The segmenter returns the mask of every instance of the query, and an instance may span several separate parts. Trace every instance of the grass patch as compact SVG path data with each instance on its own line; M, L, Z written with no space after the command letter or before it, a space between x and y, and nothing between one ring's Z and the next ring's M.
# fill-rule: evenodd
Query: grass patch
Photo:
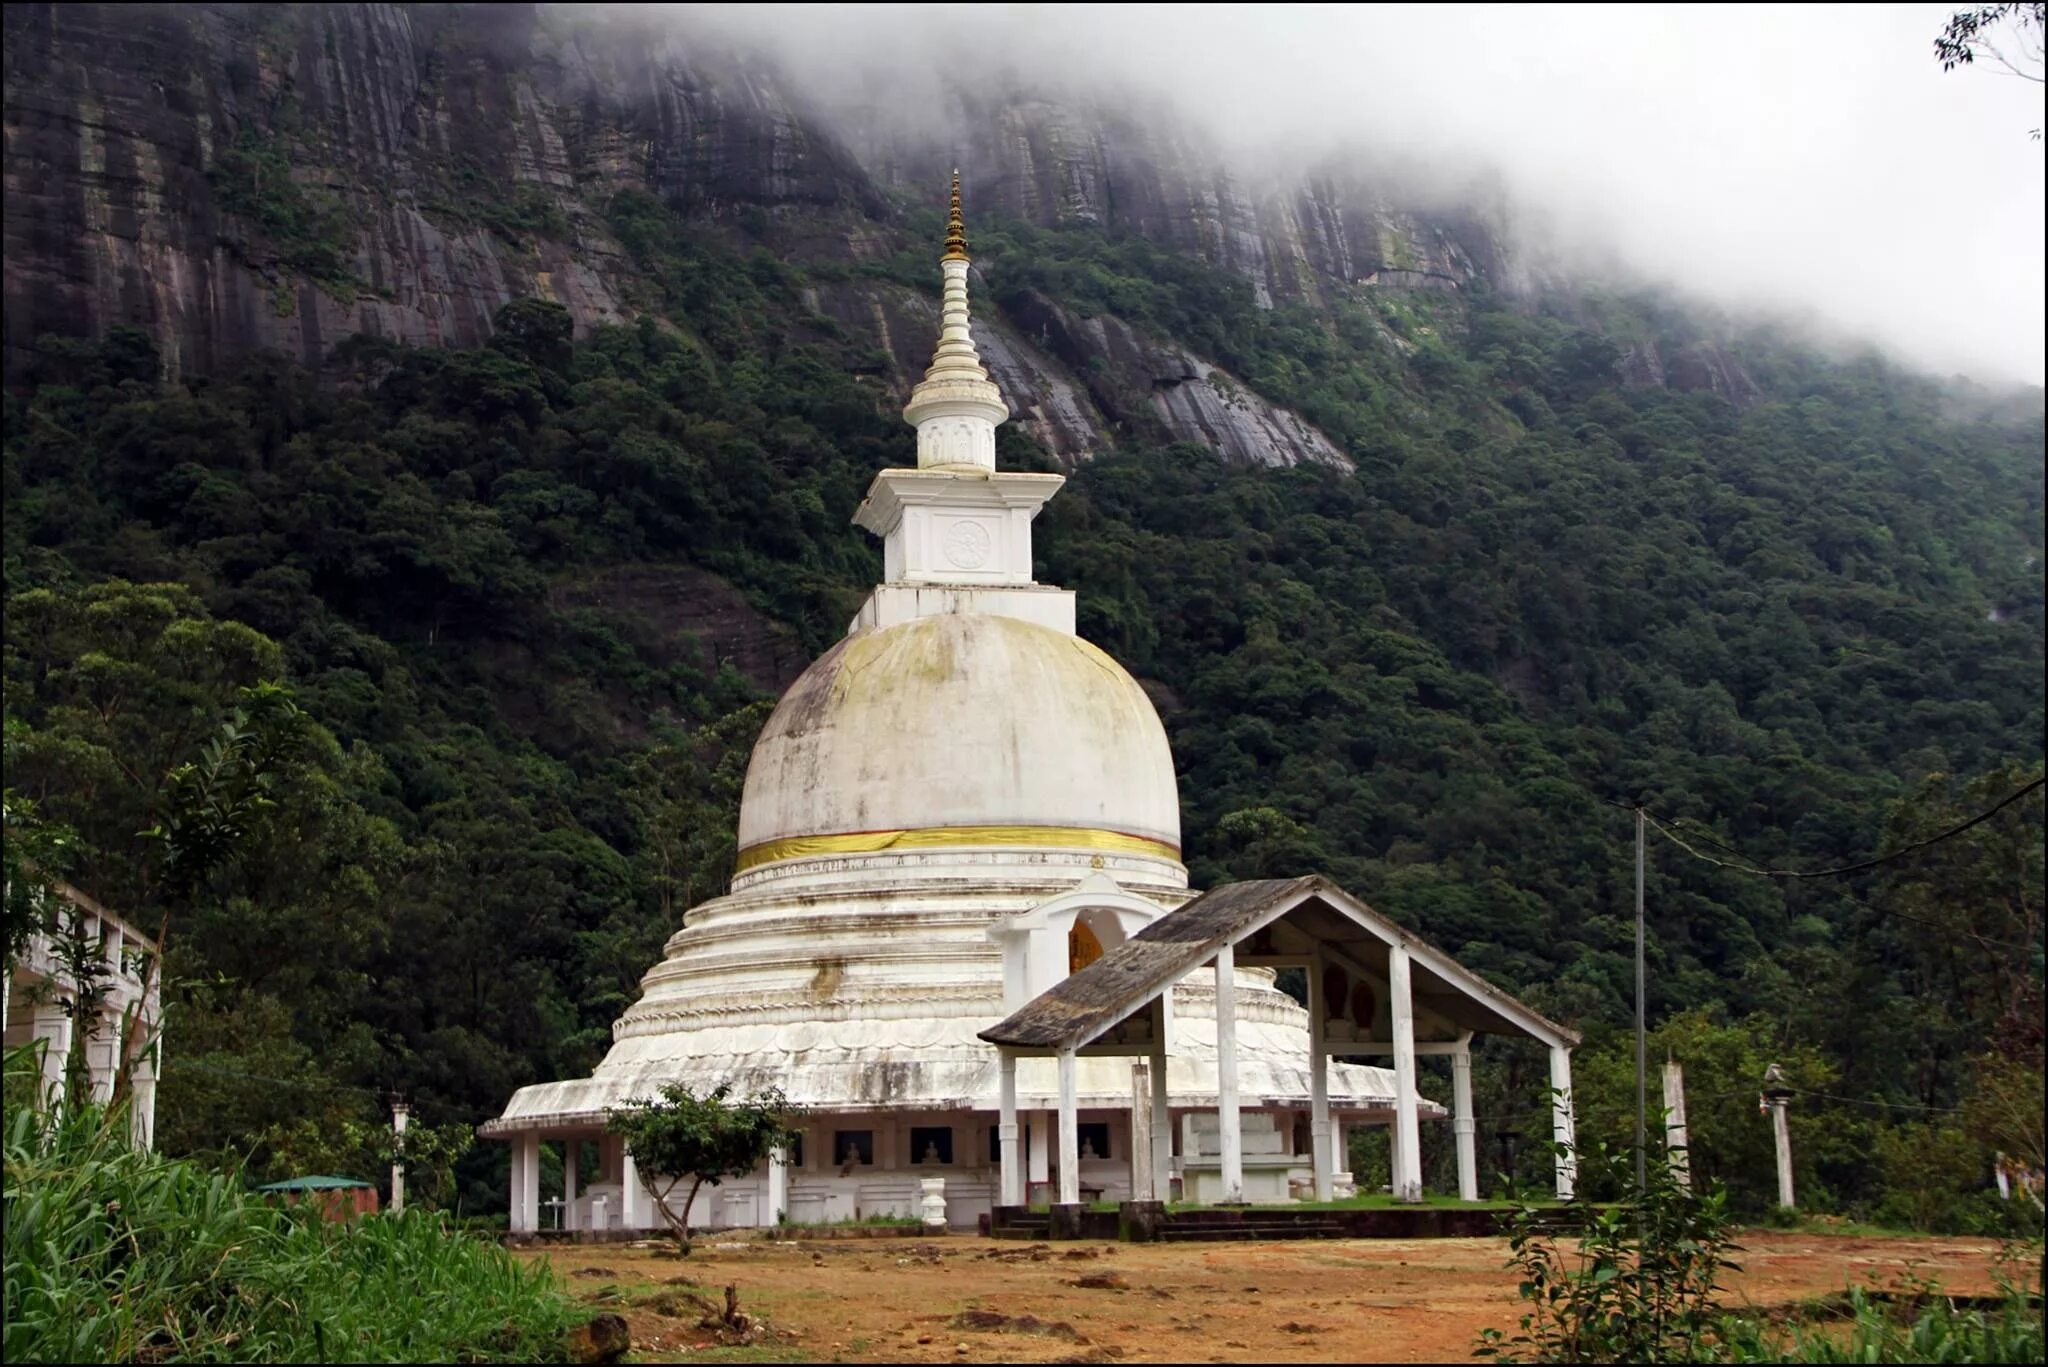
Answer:
M23 1106L7 1115L5 1137L5 1358L9 1361L364 1361L561 1361L566 1331L585 1317L545 1267L523 1265L494 1243L450 1233L429 1210L337 1225L304 1210L273 1207L243 1189L240 1176L127 1148L125 1119L87 1106L54 1123Z

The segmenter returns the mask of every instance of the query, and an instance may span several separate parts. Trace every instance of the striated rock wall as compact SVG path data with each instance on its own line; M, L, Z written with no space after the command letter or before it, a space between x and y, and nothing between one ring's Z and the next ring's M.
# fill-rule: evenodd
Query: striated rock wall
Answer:
M1142 234L1244 275L1262 301L1321 300L1332 287L1457 288L1477 278L1519 279L1484 208L1426 213L1356 169L1250 187L1165 114L1046 99L1016 88L953 89L926 131L886 133L851 109L818 110L762 59L689 38L674 24L621 9L523 4L144 5L16 4L5 8L5 370L18 381L40 334L97 335L124 323L148 329L172 375L209 372L266 348L318 365L339 340L358 332L419 345L479 345L505 301L534 294L565 304L581 329L632 313L633 269L599 213L611 192L640 188L701 219L772 228L777 248L800 258L858 262L902 247L890 193L937 188L956 161L967 171L972 209ZM1079 320L1030 304L1005 323L982 291L988 359L1024 427L1067 463L1123 433L1196 440L1245 462L1343 461L1324 436L1184 350L1108 318ZM891 382L906 388L928 361L933 301L909 290L870 282L822 291L818 306L891 357ZM1670 370L1739 389L1739 378L1675 362Z

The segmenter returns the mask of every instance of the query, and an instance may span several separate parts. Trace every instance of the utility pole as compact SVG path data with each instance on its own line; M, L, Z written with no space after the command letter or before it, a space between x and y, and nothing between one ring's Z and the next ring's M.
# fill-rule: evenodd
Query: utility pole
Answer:
M391 1099L392 1123L394 1142L394 1154L391 1169L391 1199L390 1210L392 1214L403 1214L405 1198L404 1138L409 1118L409 1104L395 1094Z
M1763 1098L1772 1117L1776 1155L1778 1191L1778 1202L1781 1207L1795 1208L1791 1147L1787 1107L1793 1090L1784 1085L1780 1068L1774 1062L1766 1070Z
M1637 1106L1635 1139L1637 1188L1639 1194L1646 1189L1646 1096L1645 913L1646 819L1644 810L1638 806L1636 810L1635 1004Z

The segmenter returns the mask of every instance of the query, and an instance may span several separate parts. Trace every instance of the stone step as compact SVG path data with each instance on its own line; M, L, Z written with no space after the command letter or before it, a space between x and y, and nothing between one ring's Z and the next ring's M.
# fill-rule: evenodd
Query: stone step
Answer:
M1217 1242L1230 1241L1251 1242L1314 1239L1332 1239L1349 1237L1341 1227L1319 1227L1257 1228L1209 1226L1177 1229L1169 1225L1160 1235L1162 1241L1177 1242Z

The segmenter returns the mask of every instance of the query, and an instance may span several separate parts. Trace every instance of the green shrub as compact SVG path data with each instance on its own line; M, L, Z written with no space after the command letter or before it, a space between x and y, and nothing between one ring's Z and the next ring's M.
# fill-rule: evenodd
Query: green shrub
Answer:
M1846 1325L1835 1316L1819 1314L1776 1329L1751 1321L1727 1321L1718 1335L1730 1362L1858 1363L2041 1363L2044 1359L2044 1335L2039 1299L2013 1283L2004 1284L2002 1303L1993 1308L1960 1308L1932 1283L1906 1279L1906 1296L1875 1296L1859 1288L1848 1292Z
M1582 1153L1577 1194L1560 1209L1520 1200L1508 1221L1512 1268L1521 1273L1519 1292L1528 1307L1513 1338L1491 1328L1483 1331L1474 1354L1503 1361L1664 1363L1713 1360L1721 1271L1738 1268L1727 1256L1737 1250L1723 1192L1681 1186L1660 1153L1647 1164L1645 1186L1634 1189L1630 1153L1596 1145ZM1595 1204L1584 1194L1597 1178L1632 1189L1632 1200L1612 1205Z
M5 1359L12 1362L253 1361L558 1361L578 1312L544 1267L522 1265L494 1244L451 1233L429 1212L335 1224L302 1209L275 1208L243 1189L240 1177L127 1147L122 1117L86 1106L55 1122L22 1107L7 1114L5 1134ZM26 1050L8 1055L8 1074L25 1065Z

